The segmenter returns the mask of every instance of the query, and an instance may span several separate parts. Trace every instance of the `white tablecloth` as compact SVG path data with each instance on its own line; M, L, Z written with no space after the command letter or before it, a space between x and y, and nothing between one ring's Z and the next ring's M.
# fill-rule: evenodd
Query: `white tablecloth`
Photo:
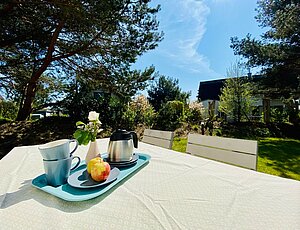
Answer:
M160 229L300 229L300 182L261 173L177 152L143 143L139 143L139 148L135 151L146 153L152 157L148 165L104 195L91 200L79 202L67 202L35 188L31 184L32 179L43 173L42 158L36 146L19 147L15 148L0 161L0 229ZM109 139L102 139L98 141L100 152L106 152ZM81 145L75 153L84 159L87 148Z

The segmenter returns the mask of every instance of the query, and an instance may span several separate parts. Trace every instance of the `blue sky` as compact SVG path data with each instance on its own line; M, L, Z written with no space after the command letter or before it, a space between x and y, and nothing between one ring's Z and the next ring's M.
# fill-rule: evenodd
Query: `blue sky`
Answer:
M234 55L233 51L230 47L230 37L236 36L240 38L244 37L249 33L258 38L263 32L256 21L254 17L257 13L254 9L257 7L256 0L152 0L152 5L161 4L161 10L156 17L160 23L160 30L165 31L164 39L155 50L150 51L140 57L134 67L140 69L153 65L160 74L179 79L179 85L183 91L192 91L191 100L196 98L200 80L201 81L223 78L226 76L226 71L239 57ZM255 69L251 71L255 74Z

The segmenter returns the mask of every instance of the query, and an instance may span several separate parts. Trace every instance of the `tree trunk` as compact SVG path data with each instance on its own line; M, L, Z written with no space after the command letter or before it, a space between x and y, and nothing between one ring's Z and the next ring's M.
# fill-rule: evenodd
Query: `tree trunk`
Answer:
M20 106L16 120L19 121L25 120L29 117L31 112L32 112L32 106L36 91L37 82L35 81L30 81L27 86L25 92L24 98L21 102Z
M238 98L238 103L237 107L238 105L237 111L238 109L237 114L237 122L240 123L241 119L241 101L239 96Z
M263 98L263 105L264 121L265 123L269 123L270 121L270 99L268 98Z
M50 64L52 60L52 56L54 51L54 47L57 40L58 36L64 25L64 21L60 21L57 26L53 34L47 50L47 53L44 60L43 61L42 65L35 71L33 73L29 82L28 83L25 91L24 100L21 101L20 107L16 120L20 121L25 120L29 117L31 112L32 112L32 107L33 101L35 97L36 92L37 84L40 78L40 77L48 67Z

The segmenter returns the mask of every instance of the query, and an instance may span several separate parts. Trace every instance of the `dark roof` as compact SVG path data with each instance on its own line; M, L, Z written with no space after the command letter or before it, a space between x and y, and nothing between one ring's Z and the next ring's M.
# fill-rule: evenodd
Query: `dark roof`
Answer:
M222 89L227 78L225 78L223 79L213 80L200 82L198 93L198 100L202 101L207 100L220 100L219 97L221 94L221 89ZM240 78L245 78L253 82L256 82L262 79L263 75L253 75L250 77L244 76Z
M219 100L219 96L221 93L221 88L223 88L224 84L226 79L218 79L220 80L215 80L200 82L198 94L198 98L200 101L209 100Z

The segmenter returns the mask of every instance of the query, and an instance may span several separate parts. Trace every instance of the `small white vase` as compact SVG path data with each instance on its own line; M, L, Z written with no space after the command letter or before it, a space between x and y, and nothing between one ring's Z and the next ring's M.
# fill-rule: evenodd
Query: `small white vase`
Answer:
M85 158L86 166L90 160L94 158L99 156L100 152L98 148L97 141L92 141L94 142L90 142L89 148Z

